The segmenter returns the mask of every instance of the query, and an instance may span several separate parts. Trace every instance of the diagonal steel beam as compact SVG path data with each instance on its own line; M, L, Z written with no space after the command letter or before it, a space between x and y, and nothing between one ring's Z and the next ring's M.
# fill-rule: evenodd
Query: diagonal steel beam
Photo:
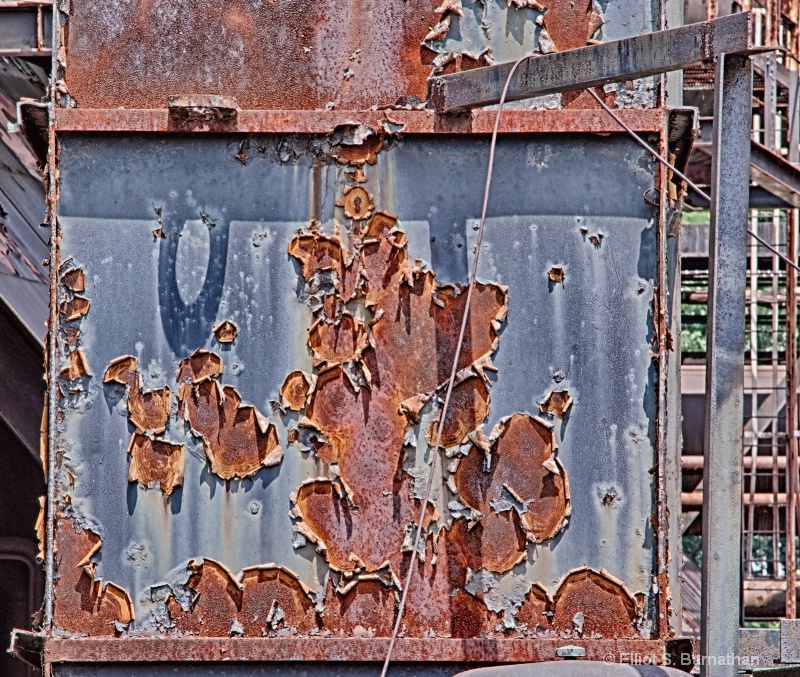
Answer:
M742 12L713 20L582 48L532 57L519 65L510 83L506 101L512 101L639 78L681 69L724 54L743 54L766 49L754 48L750 41L751 29L751 13ZM484 106L497 103L513 63L502 64L431 78L429 82L429 99L436 112L444 113Z

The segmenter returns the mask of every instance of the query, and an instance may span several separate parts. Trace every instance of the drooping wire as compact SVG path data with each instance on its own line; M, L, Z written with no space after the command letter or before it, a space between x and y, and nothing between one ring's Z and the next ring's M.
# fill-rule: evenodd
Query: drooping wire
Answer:
M701 189L684 174L652 148L609 107L602 100L592 89L587 90L600 105L634 140L663 165L671 170L700 196L711 204L711 197ZM748 228L747 233L787 265L800 272L800 266L773 247L754 232Z
M403 589L397 617L380 677L386 677L393 651L401 625L409 591L412 582L429 501L433 485L436 466L440 448L442 434L453 390L468 320L471 301L475 284L488 204L497 138L502 113L510 82L518 66L533 55L526 55L514 63L506 79L499 102L490 144L488 165L481 214L467 292L465 307L443 406L440 414L435 444L433 448L430 470L416 531L408 570Z

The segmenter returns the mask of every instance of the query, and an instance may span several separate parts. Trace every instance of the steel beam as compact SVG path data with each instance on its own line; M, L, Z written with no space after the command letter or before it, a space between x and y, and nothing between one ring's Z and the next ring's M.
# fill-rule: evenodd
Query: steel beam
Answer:
M751 53L751 13L743 12L710 21L581 48L534 57L520 64L510 82L506 100L512 101L639 78L681 69L726 54ZM499 101L504 84L513 65L509 62L429 79L430 101L437 112L444 113L494 104Z
M749 152L751 129L752 68L748 57L741 55L724 55L717 59L715 79L714 146L717 151L712 159L711 218L709 253L709 293L705 428L702 595L701 602L701 655L726 655L737 647L739 620L742 484L742 442L745 316L745 295L749 167ZM700 674L705 677L736 675L736 666L703 664Z

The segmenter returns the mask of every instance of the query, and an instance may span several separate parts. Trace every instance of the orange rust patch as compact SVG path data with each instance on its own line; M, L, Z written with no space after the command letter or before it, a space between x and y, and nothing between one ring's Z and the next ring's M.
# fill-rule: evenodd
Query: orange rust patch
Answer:
M327 236L316 231L299 234L293 237L289 245L288 253L301 263L301 275L307 281L312 279L317 271L332 271L337 275L336 286L340 301L348 301L355 296L358 282L359 270L357 259L348 263L347 256L339 238L335 236ZM329 318L334 316L328 313Z
M547 615L551 608L551 602L544 588L538 584L534 584L526 595L524 600L516 614L516 623L526 625L528 634L535 635L545 632L551 628L552 624L550 619Z
M74 267L65 271L61 276L61 283L73 292L81 292L85 291L86 285L86 277L84 271L79 268Z
M565 269L561 266L554 266L549 269L548 275L549 279L554 283L563 283L565 279Z
M60 306L60 311L65 320L68 321L76 320L86 315L90 308L90 301L86 298L75 294L69 301L62 302Z
M132 390L138 387L137 368L137 359L132 356L126 355L114 359L109 364L103 378L103 383L117 383L126 386Z
M346 217L358 221L368 218L372 210L372 196L363 188L359 186L353 187L346 187L342 198L339 205L343 207Z
M582 614L582 629L578 634L588 638L594 637L611 638L635 638L640 636L635 624L637 608L635 600L622 584L604 571L599 572L586 568L575 570L564 578L554 596L553 603L553 627L560 632L576 632L576 614Z
M304 408L308 396L310 385L310 381L307 375L299 369L289 374L280 390L280 394L282 401L282 405L294 411L299 411Z
M377 212L370 220L367 227L365 235L368 238L372 238L379 239L387 236L390 230L396 226L397 222L397 217L386 212Z
M329 481L313 481L298 488L294 511L309 535L326 548L326 557L333 568L348 572L360 567L372 572L389 563L395 574L402 563L401 548L407 526L418 521L420 505L409 493L410 476L402 471L403 441L415 397L421 405L449 376L453 351L460 326L465 297L450 287L441 287L431 272L423 272L409 262L405 233L393 229L397 221L393 215L378 213L370 221L360 247L356 240L353 266L358 267L364 284L353 288L372 313L370 343L356 360L370 386L355 390L343 367L337 366L317 373L317 381L306 410L307 422L328 440L317 447L317 457L325 462L337 463L344 493L341 497ZM494 285L478 285L471 310L470 339L465 347L464 367L472 365L471 355L488 358L495 346L496 326L505 315L506 294ZM463 435L461 429L483 414L484 406L474 402L480 412L452 417L452 436ZM293 243L288 251L302 262L305 278L313 271L309 250ZM309 245L321 239L316 233L299 234ZM319 349L323 342L312 329L312 348ZM332 266L340 258L329 256L322 264ZM329 349L325 356L340 359L342 355ZM463 386L466 404L472 383Z
M216 325L212 330L218 342L222 344L230 344L236 339L238 331L237 325L231 321L225 320Z
M485 456L476 449L461 461L455 475L455 481L461 497L469 506L489 516L495 513L491 503L503 500L518 504L509 511L520 515L522 528L536 541L542 541L553 537L562 527L569 512L569 496L566 474L556 457L552 431L543 423L525 414L516 414L499 426L499 434L493 445L488 473L484 470ZM499 528L500 524L491 525L497 519L492 518L486 529Z
M367 182L367 178L364 171L363 166L357 166L354 171L350 172L346 172L346 176L355 183L363 183Z
M70 326L66 326L62 328L65 344L71 348L75 348L79 341L81 334L80 330L76 327Z
M544 18L544 25L558 52L586 46L588 40L594 32L589 30L592 19L592 0L578 0L568 3L543 0L547 8Z
M54 612L54 622L56 626L70 632L85 634L92 636L112 636L116 633L115 621L124 625L134 618L133 606L129 596L123 589L112 583L105 583L94 578L94 566L90 561L91 556L99 550L102 544L99 535L86 529L80 530L73 520L58 513L56 523L56 543L55 564L58 575L55 583L56 597Z
M383 637L391 636L396 612L395 607L395 594L379 580L361 580L348 585L345 593L336 593L329 580L326 592L325 607L321 617L322 628L331 632L337 636L354 637L352 636Z
M178 381L181 387L192 384L198 384L222 375L223 365L221 358L216 354L206 350L199 349L194 352L190 358L181 362L178 374Z
M472 298L458 369L464 369L482 357L490 354L496 348L497 326L506 316L507 293L499 285L476 283ZM454 287L447 285L439 289L436 295L439 302L443 302L443 306L436 306L435 320L436 324L438 378L440 383L449 378L458 337L466 304L466 288L458 296Z
M182 390L179 396L179 414L188 420L193 434L201 438L213 472L224 479L251 476L261 468L278 464L283 456L275 426L262 417L252 405L241 405L241 399L237 391L231 386L221 387L218 381L206 381L187 390Z
M207 558L202 560L191 560L186 567L192 572L187 584L196 594L189 611L184 611L174 597L170 596L167 602L168 609L178 631L206 637L227 637L230 633L231 625L242 605L242 588L227 568L218 562Z
M450 530L442 529L436 539L429 538L426 544L425 563L417 563L418 571L410 588L403 623L408 637L423 637L435 633L437 637L472 638L490 634L499 620L496 614L488 610L483 601L463 590L466 583L466 573L468 568L475 570L481 567L481 559L475 548L475 539L466 527L465 520L458 520ZM404 581L411 556L409 552L404 559L400 575Z
M283 628L289 628L298 633L305 634L318 629L318 620L315 606L309 596L309 591L293 573L283 568L272 565L245 568L242 573L242 606L238 617L244 630L244 635L254 637L265 636Z
M279 464L284 454L279 444L276 428L251 405L242 405L239 393L231 386L222 386L217 378L222 371L222 362L218 355L204 351L196 351L191 357L180 362L177 379L179 383L178 402L178 414L189 422L193 434L201 438L213 472L224 479L252 476L259 468Z
M377 134L369 134L361 144L338 144L332 149L332 154L340 164L348 164L354 166L364 165L366 163L372 165L376 164L377 160L377 155L383 147L383 138Z
M82 348L78 348L69 352L68 356L70 365L61 372L61 376L73 380L80 378L89 374L89 366Z
M130 421L135 427L138 432L143 433L148 431L158 434L164 433L170 415L171 397L171 392L168 386L150 391L142 392L140 388L141 379L138 374L136 357L128 356L121 356L110 363L104 375L103 383L116 383L126 386L128 391L127 407Z
M138 390L129 392L128 402L129 420L139 431L151 431L158 435L165 431L170 412L171 394L170 388L166 386L160 389L144 392Z
M367 345L367 337L362 324L349 315L343 315L338 322L317 321L309 331L308 344L314 354L315 366L334 365L358 358Z
M475 376L466 379L454 387L452 393L447 415L442 432L441 447L445 449L461 444L466 441L469 434L479 428L489 412L489 390L485 382L479 377ZM438 430L438 421L434 421L429 427L427 439L429 445L434 447Z
M557 416L563 419L573 403L573 400L568 391L551 391L543 402L539 406L541 412Z
M131 456L128 479L132 482L137 481L146 486L151 486L157 484L165 495L169 495L175 487L181 485L183 481L185 462L185 446L170 443L160 440L153 440L143 434L135 433L131 439L128 451Z

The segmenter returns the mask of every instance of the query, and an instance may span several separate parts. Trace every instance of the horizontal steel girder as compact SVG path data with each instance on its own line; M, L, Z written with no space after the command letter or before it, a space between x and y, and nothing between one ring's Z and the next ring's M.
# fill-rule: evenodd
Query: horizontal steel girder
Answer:
M750 42L751 16L748 11L713 20L611 42L533 57L519 65L509 85L506 101L513 101L644 77L680 69L725 54L752 53L754 49ZM513 65L513 61L491 66L437 77L429 79L430 101L437 112L445 113L499 103L504 84Z

